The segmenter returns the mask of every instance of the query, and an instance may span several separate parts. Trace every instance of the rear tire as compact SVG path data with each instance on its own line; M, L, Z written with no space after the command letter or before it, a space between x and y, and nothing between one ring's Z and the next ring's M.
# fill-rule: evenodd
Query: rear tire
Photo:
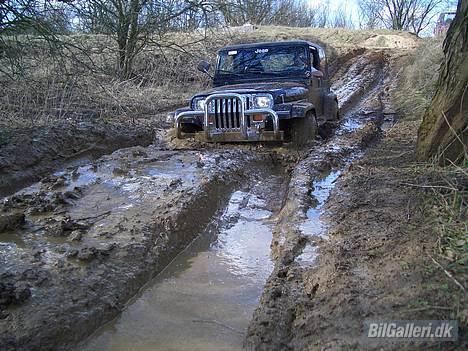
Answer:
M299 148L304 146L313 141L317 132L317 124L316 117L314 112L308 112L304 118L296 118L291 120L290 129L290 133L291 141L294 146Z
M339 110L338 101L335 101L335 110L334 121L338 121L340 118Z

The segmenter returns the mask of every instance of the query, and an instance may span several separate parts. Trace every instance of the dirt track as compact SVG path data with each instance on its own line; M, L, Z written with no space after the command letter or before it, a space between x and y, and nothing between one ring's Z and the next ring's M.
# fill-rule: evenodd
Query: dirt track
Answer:
M349 55L334 71L334 86L339 96L342 119L339 125L323 132L324 140L318 140L307 150L298 151L286 148L224 146L204 148L189 142L180 143L167 136L154 146L122 149L87 165L60 172L4 200L0 220L1 233L0 344L5 350L71 349L99 327L119 314L127 302L144 284L158 273L229 206L231 195L241 188L255 189L255 180L268 178L264 171L273 165L283 184L270 188L278 194L268 219L272 229L272 274L268 279L259 304L249 325L244 342L245 348L271 350L336 348L339 344L357 345L362 323L355 321L372 313L364 307L373 302L372 284L380 280L375 275L380 263L363 264L361 250L376 256L370 248L390 239L399 226L391 226L402 214L397 212L388 216L387 229L379 236L369 235L377 228L356 228L363 218L375 224L380 222L368 212L359 217L354 211L360 203L373 204L373 195L356 189L362 185L348 174L360 174L363 163L356 161L368 147L377 143L382 134L382 128L393 130L394 116L386 94L392 82L399 57L383 50L358 50ZM192 341L187 347L192 350L209 349ZM397 151L411 153L411 140ZM361 231L366 233L365 248L358 244ZM400 202L407 201L407 195L395 198ZM382 283L382 296L390 288ZM353 236L347 238L345 233L352 230ZM385 138L397 138L389 132ZM346 315L338 307L345 305ZM354 275L351 279L348 273L351 268ZM335 318L342 319L338 327ZM382 274L381 282L388 278Z

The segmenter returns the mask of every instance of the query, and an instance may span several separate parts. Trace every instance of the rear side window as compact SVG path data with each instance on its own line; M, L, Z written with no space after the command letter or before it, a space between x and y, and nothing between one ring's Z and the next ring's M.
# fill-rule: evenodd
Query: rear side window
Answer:
M311 62L313 67L314 68L318 70L320 69L320 57L317 48L311 46L310 49Z

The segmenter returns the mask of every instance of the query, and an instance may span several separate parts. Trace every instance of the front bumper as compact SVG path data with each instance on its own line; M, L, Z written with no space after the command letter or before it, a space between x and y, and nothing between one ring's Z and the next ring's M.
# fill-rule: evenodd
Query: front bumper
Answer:
M230 94L213 94L206 98L204 111L184 111L177 113L174 118L174 125L178 138L182 138L183 134L181 130L182 123L193 123L194 120L203 119L203 132L197 133L195 138L210 142L230 142L253 141L284 141L284 133L279 130L279 118L277 112L269 108L265 108L245 109L246 104L243 95L232 93ZM218 99L231 99L230 101L236 100L236 112L230 110L226 113L235 113L239 121L239 125L234 128L215 126L212 120L213 116L213 112L209 110L210 103ZM262 123L248 123L247 119L254 114L260 114L271 117L273 124L273 131L266 131L260 127Z

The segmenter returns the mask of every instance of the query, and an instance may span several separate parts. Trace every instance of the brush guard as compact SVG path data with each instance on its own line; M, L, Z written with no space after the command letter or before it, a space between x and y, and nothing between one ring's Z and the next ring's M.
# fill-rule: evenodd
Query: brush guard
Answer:
M182 138L181 124L183 123L184 119L203 118L203 133L196 133L197 138L201 134L204 141L218 142L241 141L281 141L284 139L283 132L279 130L279 118L277 113L270 108L259 108L249 109L245 107L249 105L245 96L235 93L224 93L209 95L205 101L204 111L184 111L175 115L175 127L178 138ZM251 120L251 116L255 114L263 114L271 117L273 124L273 131L266 131L259 128L262 124Z

